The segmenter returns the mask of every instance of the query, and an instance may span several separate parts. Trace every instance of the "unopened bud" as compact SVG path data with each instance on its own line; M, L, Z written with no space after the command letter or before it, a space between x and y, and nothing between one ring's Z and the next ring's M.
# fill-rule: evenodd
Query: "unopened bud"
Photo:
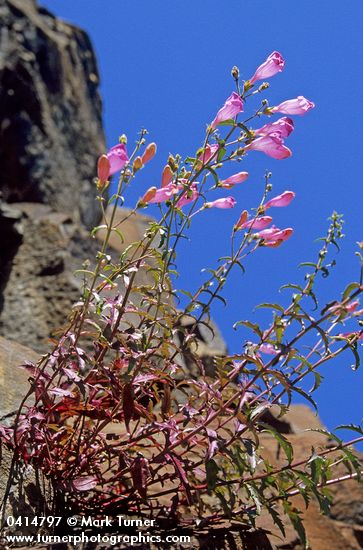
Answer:
M172 180L173 176L173 173L169 165L166 165L163 170L162 175L162 185L161 183L162 188L166 187Z
M157 150L157 145L154 143L152 143L147 146L143 155L142 156L142 160L143 164L145 164L151 160L155 155Z
M148 189L140 201L143 204L148 204L150 200L151 200L155 197L157 189L157 188L153 186Z
M234 79L237 80L238 80L240 75L239 70L237 66L233 66L232 71L231 69L231 74Z
M133 172L135 173L143 167L143 161L141 157L139 156L137 156L134 161L133 164Z
M178 164L176 163L176 159L172 156L174 155L169 155L168 159L168 163L173 173L177 171L178 169Z
M244 210L241 214L237 222L234 227L234 231L236 231L239 229L247 222L248 218L248 214L247 210Z
M108 158L106 155L102 155L98 160L97 167L97 172L98 178L101 184L104 184L107 180L110 174L110 163Z
M119 143L121 144L125 144L126 146L127 142L127 136L124 134L122 134L119 138Z
M265 90L269 88L269 83L267 82L263 82L259 87L258 89L260 92Z

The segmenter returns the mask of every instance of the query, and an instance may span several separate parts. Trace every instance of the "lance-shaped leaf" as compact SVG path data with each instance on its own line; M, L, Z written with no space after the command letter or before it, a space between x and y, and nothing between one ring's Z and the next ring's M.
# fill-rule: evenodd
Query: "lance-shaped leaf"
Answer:
M134 489L137 490L141 497L145 499L147 496L147 481L150 475L150 471L149 464L147 459L143 457L137 457L133 462L130 468L131 475Z
M73 490L80 492L83 492L88 491L94 488L97 484L97 478L94 476L81 476L73 480L72 485Z
M122 405L124 417L125 424L128 431L129 431L129 424L133 417L135 411L134 394L132 384L124 384L122 395Z

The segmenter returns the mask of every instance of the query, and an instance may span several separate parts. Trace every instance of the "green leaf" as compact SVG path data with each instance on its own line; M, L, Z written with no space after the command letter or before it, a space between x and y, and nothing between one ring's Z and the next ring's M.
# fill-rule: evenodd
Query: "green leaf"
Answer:
M355 360L355 364L351 366L352 370L354 370L354 371L358 369L360 365L360 357L358 351L358 342L356 342L352 344L349 344L349 348L354 356Z
M317 414L318 412L317 406L315 402L311 397L310 395L300 388L296 387L297 386L292 386L292 390L301 395L307 400L311 403Z
M237 126L236 122L232 119L228 119L222 122L218 123L218 126Z
M284 308L278 304L274 303L262 303L258 305L257 304L256 309L265 308L275 309L281 312L282 313L284 313Z
M284 537L286 537L286 534L283 522L282 521L279 514L275 508L274 507L267 504L267 509L273 520L273 522L279 529Z
M217 475L219 471L218 465L216 463L213 459L211 459L206 462L206 471L207 485L208 491L213 491L216 485L217 481Z
M220 501L224 512L228 519L232 517L232 512L230 507L226 499L220 490L216 490L215 494Z
M215 170L212 168L208 166L206 166L205 169L211 173L214 179L215 183L218 188L219 185L219 178Z
M301 542L306 550L308 550L308 546L305 529L302 521L300 515L300 511L292 507L288 501L283 504L285 511L290 519L291 522L295 530L299 537Z
M287 458L289 465L292 461L293 457L293 448L290 442L280 433L269 425L264 423L260 423L261 426L263 426L263 432L267 432L273 435L273 436L277 441L283 450Z
M93 238L95 235L98 231L103 229L107 230L108 226L106 225L101 225L94 227L91 232L90 234Z
M291 284L286 284L281 286L279 290L280 291L284 289L292 289L299 290L300 293L303 293L303 289L300 285L296 284L295 284L289 283Z
M312 375L313 374L315 379L312 388L311 388L309 393L311 393L318 389L323 379L323 377L320 373L316 371L312 371Z
M361 435L363 435L363 428L357 425L352 424L348 424L346 425L340 425L335 429L344 429L357 432L358 433Z
M237 327L241 325L251 329L252 330L260 337L262 337L262 333L258 324L255 324L247 320L245 321L242 320L235 323L234 322L233 328L235 331Z
M223 158L226 152L226 149L223 147L219 149L217 157L217 161L219 164Z

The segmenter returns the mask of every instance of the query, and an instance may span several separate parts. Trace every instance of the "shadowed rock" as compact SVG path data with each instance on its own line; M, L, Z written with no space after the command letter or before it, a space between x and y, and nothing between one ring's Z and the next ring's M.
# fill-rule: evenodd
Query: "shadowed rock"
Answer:
M31 0L0 0L0 189L4 200L8 202L39 202L49 204L56 210L66 212L90 228L99 220L99 209L95 200L96 190L92 182L95 172L95 160L105 147L101 116L101 104L98 88L99 78L95 56L87 34L75 26L64 23Z

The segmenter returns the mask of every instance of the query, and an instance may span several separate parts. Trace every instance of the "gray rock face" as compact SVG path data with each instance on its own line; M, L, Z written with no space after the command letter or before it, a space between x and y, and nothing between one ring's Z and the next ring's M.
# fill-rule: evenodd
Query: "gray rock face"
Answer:
M45 351L50 332L63 324L72 304L79 297L80 284L73 275L73 271L81 266L82 260L93 257L98 245L90 240L87 230L99 222L100 212L96 199L97 192L93 181L97 156L105 150L100 97L98 91L98 70L93 50L86 32L59 20L32 0L0 0L0 264L0 334L28 345L39 351Z
M37 203L19 203L10 205L0 204L0 232L7 237L1 246L2 252L0 263L0 334L29 346L38 351L45 352L48 348L48 338L53 330L63 325L71 309L72 304L78 300L81 292L81 279L75 277L74 271L81 266L83 260L94 257L99 244L90 238L83 226L75 222L66 214L52 210L49 206Z
M5 202L39 202L51 205L55 210L66 212L90 228L97 223L99 216L98 206L95 201L96 191L92 181L95 174L95 159L105 148L101 117L101 103L98 91L99 76L94 53L87 34L78 28L62 22L31 0L0 0L0 191Z

